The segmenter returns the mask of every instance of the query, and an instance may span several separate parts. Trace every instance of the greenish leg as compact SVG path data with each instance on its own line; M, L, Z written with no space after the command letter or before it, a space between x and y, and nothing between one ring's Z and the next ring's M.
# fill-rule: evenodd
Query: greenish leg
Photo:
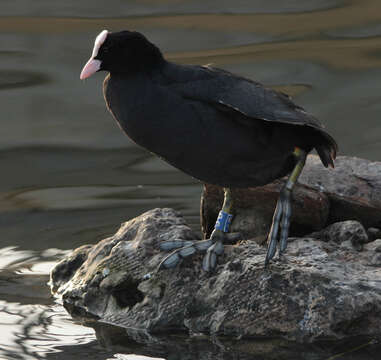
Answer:
M297 160L297 162L293 170L286 183L282 189L275 210L271 227L268 238L268 248L265 263L265 267L267 266L270 260L274 257L278 243L278 235L279 229L281 227L279 239L279 256L286 250L292 209L291 208L291 196L293 188L301 173L304 167L306 159L306 152L299 148L295 148L294 155Z
M224 188L224 200L222 208L219 214L213 231L211 237L214 243L207 250L203 260L203 271L209 271L215 268L217 260L217 256L222 255L224 251L224 247L223 242L225 237L229 230L230 225L233 217L232 213L233 205L233 200L231 190L230 188Z

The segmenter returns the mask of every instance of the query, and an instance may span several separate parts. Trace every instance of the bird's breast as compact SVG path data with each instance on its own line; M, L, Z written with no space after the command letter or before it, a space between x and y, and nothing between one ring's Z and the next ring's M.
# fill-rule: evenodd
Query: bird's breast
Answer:
M184 139L189 138L188 128L191 122L186 120L189 118L191 109L182 101L166 91L162 88L152 83L149 78L142 76L127 79L115 78L112 76L105 80L104 91L105 100L110 111L124 132L136 143L141 146L171 162L176 161L173 159L181 156L185 143Z

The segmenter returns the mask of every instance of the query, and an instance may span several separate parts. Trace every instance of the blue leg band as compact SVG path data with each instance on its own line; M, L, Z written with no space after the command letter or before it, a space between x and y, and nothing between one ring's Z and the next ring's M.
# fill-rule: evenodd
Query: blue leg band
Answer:
M215 229L225 232L228 232L229 230L230 225L232 221L233 215L230 214L223 211L220 211L215 225Z

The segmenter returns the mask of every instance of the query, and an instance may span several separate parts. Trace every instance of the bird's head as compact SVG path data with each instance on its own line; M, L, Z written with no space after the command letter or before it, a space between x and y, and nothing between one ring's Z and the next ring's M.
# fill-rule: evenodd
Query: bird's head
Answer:
M145 38L141 33L128 31L123 31L114 33L104 30L96 37L91 57L82 70L80 77L81 80L86 79L96 72L103 70L115 73L127 74L139 71L149 70L154 67L159 65L164 61L161 53L159 49Z

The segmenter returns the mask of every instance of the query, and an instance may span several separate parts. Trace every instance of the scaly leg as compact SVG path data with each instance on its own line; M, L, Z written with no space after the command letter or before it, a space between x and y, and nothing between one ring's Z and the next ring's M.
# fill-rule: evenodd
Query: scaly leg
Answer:
M282 189L276 206L270 231L268 238L268 248L265 263L265 267L267 266L270 260L274 257L278 243L278 238L279 226L281 229L279 239L279 256L286 250L291 216L291 197L292 191L297 180L298 179L305 164L307 153L303 150L296 147L294 152L297 162L293 170L286 183Z
M224 188L224 201L223 206L220 212L213 231L210 238L202 241L187 241L181 240L167 241L160 243L160 249L164 251L169 251L174 250L166 257L162 261L159 265L159 269L164 268L174 268L182 259L191 255L198 251L206 251L206 254L203 260L203 268L205 271L209 271L215 268L217 261L217 256L222 255L224 250L223 242L227 240L230 242L238 239L240 235L236 233L232 233L228 234L229 229L233 216L232 214L233 202L230 188Z

